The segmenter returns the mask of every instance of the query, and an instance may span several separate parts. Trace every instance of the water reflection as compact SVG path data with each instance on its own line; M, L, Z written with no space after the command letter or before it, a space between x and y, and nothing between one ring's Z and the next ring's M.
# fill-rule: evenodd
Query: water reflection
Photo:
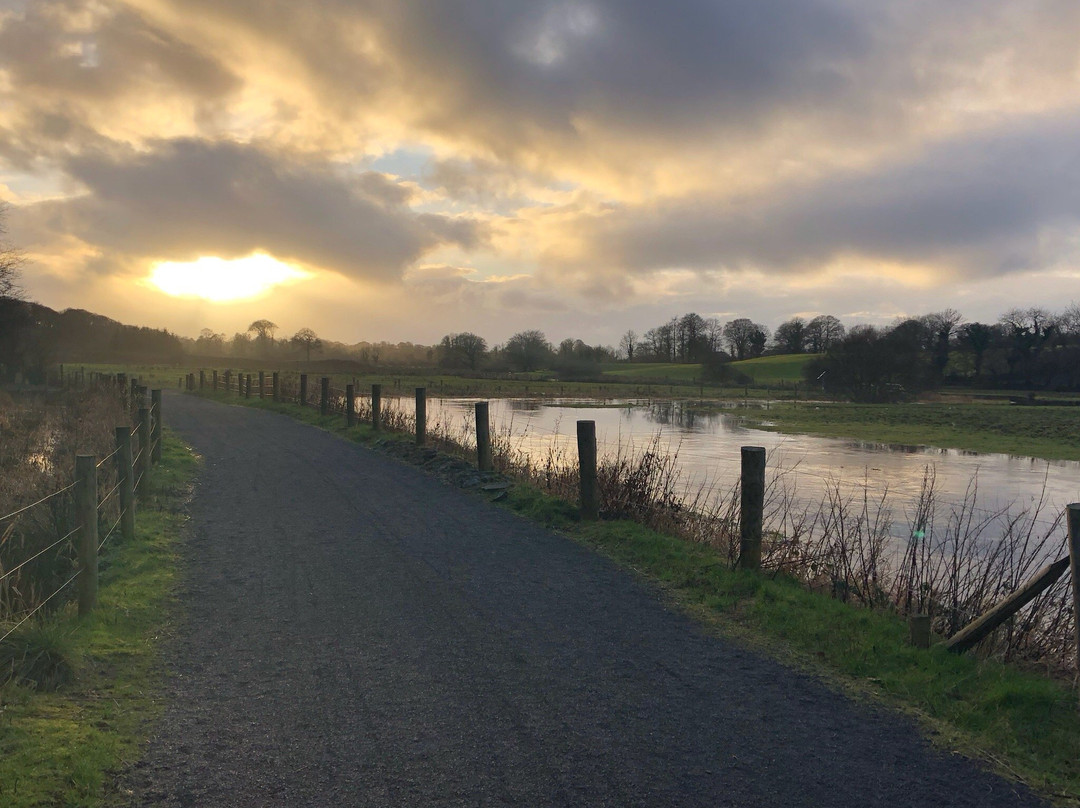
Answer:
M553 452L573 462L575 422L581 418L596 421L599 455L610 457L630 445L642 448L655 440L660 450L677 454L687 491L708 484L726 491L739 475L741 445L765 446L770 469L783 471L785 484L795 487L800 502L819 502L833 487L877 497L888 494L897 521L902 523L921 492L928 466L936 476L937 509L944 521L953 506L963 501L973 480L977 481L978 508L984 513L1045 503L1040 520L1047 525L1068 502L1080 501L1080 463L928 447L885 444L806 435L788 435L747 427L735 413L700 408L692 402L506 399L490 401L493 428L510 437L515 448L543 459ZM458 426L470 422L475 399L429 400L429 418ZM399 407L411 411L412 399L402 399Z

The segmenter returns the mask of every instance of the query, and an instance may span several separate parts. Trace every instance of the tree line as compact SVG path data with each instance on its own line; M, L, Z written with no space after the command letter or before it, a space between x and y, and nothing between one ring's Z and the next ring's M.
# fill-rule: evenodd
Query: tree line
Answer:
M825 391L860 401L897 401L948 384L1000 389L1080 391L1080 305L1073 303L1060 312L1034 307L1009 309L995 323L969 322L955 309L900 320L888 327L854 326L844 337L806 367L807 380L820 384Z

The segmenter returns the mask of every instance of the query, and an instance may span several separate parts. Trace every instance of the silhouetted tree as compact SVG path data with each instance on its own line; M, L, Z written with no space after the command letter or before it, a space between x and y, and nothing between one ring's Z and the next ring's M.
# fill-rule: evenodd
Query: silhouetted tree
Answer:
M550 359L552 354L552 347L543 332L536 330L530 330L517 333L508 340L503 350L510 364L517 369L523 371L531 371L537 369Z
M323 347L322 341L311 328L304 327L297 331L289 340L292 345L305 351L306 360L310 361L311 351L321 351Z
M621 338L619 346L620 350L626 354L628 361L633 361L637 340L637 336L636 332L632 330L628 330Z
M482 337L470 332L463 332L445 335L439 345L439 361L443 366L452 367L467 367L472 370L476 370L486 355L488 347L486 341Z
M807 324L801 317L795 317L779 325L773 337L775 348L782 353L789 354L804 353L807 337Z
M730 353L738 360L746 359L761 354L768 339L768 330L763 326L753 322L747 318L738 318L725 324L723 331L725 341L729 348Z
M845 336L845 329L841 322L835 317L831 315L819 315L808 322L806 335L808 348L813 353L821 353L826 351L832 344Z

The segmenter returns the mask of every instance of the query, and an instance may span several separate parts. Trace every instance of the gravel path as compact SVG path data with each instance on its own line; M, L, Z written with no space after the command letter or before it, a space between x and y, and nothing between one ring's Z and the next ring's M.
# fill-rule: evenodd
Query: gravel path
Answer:
M909 720L850 700L770 660L708 635L608 561L573 543L392 459L277 415L171 394L165 402L168 421L206 460L192 503L192 532L186 550L185 619L169 652L169 706L143 761L125 777L137 806L940 806L1042 806L1030 793L962 759L928 747Z

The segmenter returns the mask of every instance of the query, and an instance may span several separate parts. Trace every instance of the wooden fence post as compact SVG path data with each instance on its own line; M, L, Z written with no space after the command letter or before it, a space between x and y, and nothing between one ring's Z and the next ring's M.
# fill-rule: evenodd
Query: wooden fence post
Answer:
M320 407L320 413L323 417L329 414L329 398L330 378L325 376L321 378Z
M353 427L356 423L355 400L355 389L353 384L346 384L346 423L349 428Z
M1064 557L1041 569L1036 575L1007 597L970 623L947 640L944 644L945 649L954 653L962 653L973 647L1000 625L1051 585L1068 569L1070 561L1069 557Z
M280 401L280 374L277 370L272 373L272 395L273 401L278 402Z
M599 513L597 490L597 448L595 430L595 421L589 420L577 420L577 439L579 462L581 517L585 520L597 520Z
M162 389L153 389L151 392L152 426L151 437L152 444L151 461L155 464L161 460L162 451L161 442L163 422L162 413Z
M308 399L308 374L300 374L299 402L300 406L306 406Z
M759 569L761 561L762 527L763 521L765 480L766 452L763 447L745 446L741 448L741 457L740 552L738 567L742 569Z
M265 372L260 370L258 373L259 393L259 398L264 400L265 396Z
M909 617L909 641L912 646L925 649L929 648L931 643L931 618L929 614L916 614Z
M252 386L252 374L248 373L246 376L246 383L245 398L251 398Z
M88 615L93 609L96 602L98 583L97 555L98 541L97 471L95 455L76 455L76 483L75 494L76 516L81 532L79 547L78 609L79 617Z
M489 405L488 401L477 401L475 405L475 413L478 471L487 472L492 470L493 466L490 436Z
M131 430L129 426L119 426L114 429L117 451L115 462L119 486L120 507L122 511L121 518L121 535L126 542L134 539L135 498L134 493L134 478Z
M1080 665L1080 502L1067 505L1067 515L1069 539L1069 553L1072 581L1074 616L1074 626L1078 663Z
M205 371L200 368L199 375L199 388L200 392L204 391L205 387Z
M218 372L215 368L212 372L212 392L216 393L218 390Z
M224 372L224 384L225 392L229 392L231 384L231 369L226 369Z
M151 432L150 409L146 407L140 407L138 414L139 459L138 466L138 491L143 492L149 481L149 474L151 462Z
M415 438L417 446L424 446L426 442L426 388L418 386L415 390L415 409L416 431Z
M381 385L377 384L372 384L371 400L372 422L373 430L378 431L381 427Z

